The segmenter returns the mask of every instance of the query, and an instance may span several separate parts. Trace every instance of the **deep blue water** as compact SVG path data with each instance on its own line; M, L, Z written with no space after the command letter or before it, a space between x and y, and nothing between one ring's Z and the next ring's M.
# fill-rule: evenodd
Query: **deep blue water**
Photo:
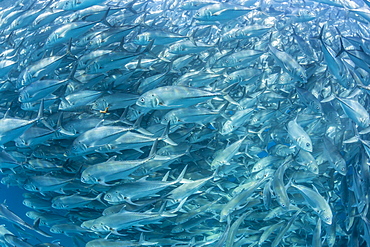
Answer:
M24 199L22 195L26 191L15 186L8 187L0 183L0 202L6 201L6 205L8 205L9 209L15 213L25 221L33 226L33 221L26 216L26 212L33 210L33 209L27 207L22 203ZM36 244L46 242L56 241L66 247L70 247L75 246L71 238L66 236L62 234L54 234L49 231L47 227L41 226L40 228L54 237L48 238L37 233L31 231L27 229L24 231L28 231L30 235L25 236L29 243ZM12 224L7 221L0 218L0 224L5 224L10 232L16 232L16 228L13 227ZM33 236L38 239L33 239L32 236Z

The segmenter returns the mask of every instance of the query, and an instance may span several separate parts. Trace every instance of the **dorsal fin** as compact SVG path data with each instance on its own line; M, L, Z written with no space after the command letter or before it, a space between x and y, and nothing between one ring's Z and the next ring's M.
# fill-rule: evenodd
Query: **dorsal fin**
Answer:
M133 130L134 128L135 130L140 128L140 125L142 120L144 116L144 114L141 114L137 119L134 124L133 126Z
M160 140L162 140L171 145L175 146L179 145L176 143L171 139L170 139L168 135L170 127L170 122L168 122L166 126L166 128L165 128L163 133L159 139Z
M62 111L58 118L57 125L57 131L60 133L64 135L74 136L76 134L74 133L73 133L63 128L62 123L63 114Z
M320 194L317 188L312 184L313 190L319 194Z
M111 157L105 162L115 161L117 157L117 155L115 155Z
M75 74L77 70L78 63L76 61L73 65L72 69L70 73L67 78L67 80L72 80L76 82L78 82L82 84L80 81L75 78Z
M95 127L96 128L103 126L103 124L105 120L103 119L97 123Z
M136 127L136 121L133 128L138 132L144 135L150 136L154 135L154 134L139 126L139 124L136 128L135 125ZM138 120L140 120L141 123L142 118L143 117L140 117L144 115L141 115Z
M10 117L9 116L10 108L8 108L3 117L3 119Z
M42 99L40 105L37 117L36 117L35 121L40 122L46 127L52 131L55 131L45 119L43 114L44 108L44 99Z
M166 182L169 176L170 171L168 171L162 179L163 182Z
M160 210L159 210L158 214L161 214L159 215L163 214L164 211L166 207L167 201L165 200L161 206Z
M42 99L40 103L40 108L39 106L38 114L36 120L38 121L43 119L44 102L44 99Z
M156 139L153 144L150 151L148 158L151 159L155 157L157 150L158 139Z
M187 169L188 165L186 165L182 171L179 176L176 180L176 182L181 182L183 179Z
M147 175L137 180L136 181L136 182L141 181L141 182L145 182L146 180L149 176L150 175Z

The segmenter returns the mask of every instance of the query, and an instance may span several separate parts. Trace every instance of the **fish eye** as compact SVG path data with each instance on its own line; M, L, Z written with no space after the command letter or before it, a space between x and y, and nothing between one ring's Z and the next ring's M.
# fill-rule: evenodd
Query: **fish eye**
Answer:
M140 98L140 101L143 102L146 100L144 98Z
M310 143L306 143L306 147L310 147L311 146Z

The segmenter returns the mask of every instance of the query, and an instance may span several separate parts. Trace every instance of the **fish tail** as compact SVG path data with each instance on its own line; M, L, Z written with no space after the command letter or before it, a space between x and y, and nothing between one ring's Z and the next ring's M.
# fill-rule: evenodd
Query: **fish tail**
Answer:
M341 49L340 50L336 56L337 57L339 57L343 52L347 52L346 51L344 47L342 37L340 37L340 45Z
M110 10L110 8L108 8L101 20L99 22L103 23L104 24L109 27L113 27L112 26L107 20L108 19L106 19Z

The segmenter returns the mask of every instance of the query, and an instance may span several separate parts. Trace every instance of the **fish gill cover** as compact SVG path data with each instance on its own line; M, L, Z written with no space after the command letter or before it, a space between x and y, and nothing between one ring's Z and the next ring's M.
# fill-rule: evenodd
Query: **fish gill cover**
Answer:
M369 195L370 181L369 164L370 146L369 133L370 17L370 3L366 1L317 0L313 1L269 1L237 0L224 2L209 0L147 1L61 0L57 1L3 1L0 13L1 46L0 55L0 163L2 184L22 188L23 204L31 209L26 214L17 212L5 190L1 191L8 201L0 205L1 222L11 222L16 228L0 227L0 246L62 246L58 241L38 239L59 239L62 233L73 239L73 244L64 246L228 246L370 246Z

